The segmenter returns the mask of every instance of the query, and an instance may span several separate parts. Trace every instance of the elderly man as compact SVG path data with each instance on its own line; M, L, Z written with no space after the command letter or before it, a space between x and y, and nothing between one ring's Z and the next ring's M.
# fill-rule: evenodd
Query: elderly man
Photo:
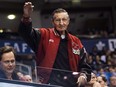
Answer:
M75 36L70 34L67 29L70 22L70 18L68 13L65 9L61 8L55 9L52 15L52 20L53 28L40 28L36 29L32 28L31 14L33 10L33 6L31 2L25 2L24 7L23 17L20 24L19 31L20 34L35 53L37 57L36 58L37 66L46 68L50 69L49 71L45 70L40 70L37 72L42 74L37 76L41 76L42 79L43 77L43 83L46 83L55 85L59 85L65 87L75 87L76 82L80 85L87 83L85 82L91 78L86 74L91 74L90 70L88 69L92 69L90 67L86 66L86 51L84 51L84 48L80 40ZM69 80L63 80L63 76L64 78L66 74L65 72L57 72L53 70L55 69L60 69L61 71L63 70L75 72L82 72L79 77L78 80L72 76L70 76Z

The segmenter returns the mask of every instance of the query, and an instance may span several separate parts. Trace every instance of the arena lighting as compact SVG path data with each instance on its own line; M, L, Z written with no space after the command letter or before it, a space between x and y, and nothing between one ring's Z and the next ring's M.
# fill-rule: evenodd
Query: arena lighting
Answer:
M78 3L82 0L72 0L72 3Z
M80 5L81 1L82 0L71 0L73 5L75 5L73 6L77 5L75 6Z
M0 33L3 33L3 29L0 29Z
M10 20L13 20L17 17L13 14L11 14L6 17Z

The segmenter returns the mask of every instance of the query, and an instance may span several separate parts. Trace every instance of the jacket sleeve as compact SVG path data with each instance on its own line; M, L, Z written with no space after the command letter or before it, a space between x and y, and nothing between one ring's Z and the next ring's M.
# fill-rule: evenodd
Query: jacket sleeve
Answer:
M80 52L80 56L79 69L81 73L85 73L87 77L87 81L90 81L91 77L92 68L90 66L86 61L87 59L87 53L85 52L85 48L81 48Z
M39 30L34 30L36 29L32 28L32 22L24 23L26 22L21 21L19 27L18 31L20 35L23 39L35 53L37 52L38 48L39 41L41 36Z

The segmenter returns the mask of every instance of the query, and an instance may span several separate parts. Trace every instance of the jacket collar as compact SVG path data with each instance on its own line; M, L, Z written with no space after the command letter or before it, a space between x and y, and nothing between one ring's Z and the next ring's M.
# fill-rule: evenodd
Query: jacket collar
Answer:
M55 35L61 37L61 35L58 30L54 29L53 31ZM68 32L69 31L65 30L65 38L68 39Z

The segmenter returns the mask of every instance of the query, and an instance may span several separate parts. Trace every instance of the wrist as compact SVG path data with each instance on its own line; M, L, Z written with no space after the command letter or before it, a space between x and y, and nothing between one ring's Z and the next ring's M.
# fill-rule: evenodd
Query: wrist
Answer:
M28 16L23 15L22 19L21 20L22 22L27 23L31 22L31 18Z
M30 15L24 14L23 13L23 17L26 18L30 18Z

